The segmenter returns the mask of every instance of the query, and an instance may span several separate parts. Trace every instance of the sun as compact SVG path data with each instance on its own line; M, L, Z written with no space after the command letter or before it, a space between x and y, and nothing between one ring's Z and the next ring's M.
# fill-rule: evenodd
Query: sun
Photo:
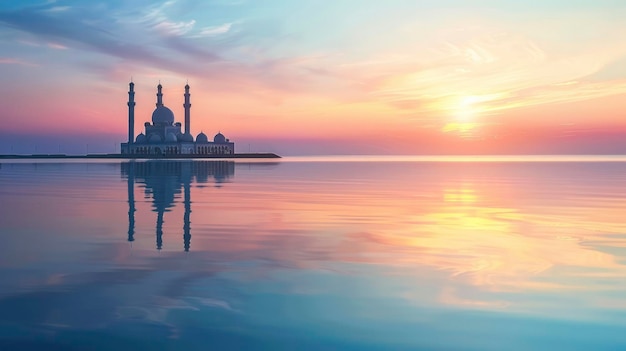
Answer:
M469 123L474 122L477 111L477 107L474 105L478 102L481 102L479 98L475 96L466 96L461 98L457 108L455 116L458 123Z
M468 95L470 96L464 96L459 99L456 105L452 109L453 119L442 127L441 131L445 133L453 133L458 135L463 138L473 138L478 124L476 118L479 111L475 104L481 102L480 97Z

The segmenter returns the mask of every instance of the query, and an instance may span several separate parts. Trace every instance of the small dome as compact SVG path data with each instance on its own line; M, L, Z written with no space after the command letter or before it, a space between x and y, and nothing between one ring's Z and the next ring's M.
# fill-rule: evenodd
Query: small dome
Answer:
M174 115L172 111L168 108L162 105L157 107L154 111L152 115L152 120L153 124L161 124L172 125L173 122L174 124Z
M168 132L165 138L166 143L167 142L177 142L177 138L175 134L171 132Z
M208 143L208 137L202 131L196 138L196 142L201 143Z
M224 135L220 132L214 136L214 142L217 143L226 143L226 139Z
M184 133L186 134L179 134L177 135L178 141L185 142L193 142L193 136L190 134L188 133Z
M146 136L142 133L139 133L136 138L135 143L146 143L147 141L147 140Z
M162 140L160 136L161 135L155 134L150 134L148 138L148 142L153 143L160 143Z

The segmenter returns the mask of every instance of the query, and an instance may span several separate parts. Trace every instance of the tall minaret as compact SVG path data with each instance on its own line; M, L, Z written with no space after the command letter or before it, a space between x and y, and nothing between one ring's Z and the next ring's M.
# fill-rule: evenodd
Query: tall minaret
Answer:
M134 83L131 81L129 85L129 100L127 104L129 109L128 114L129 123L128 130L128 144L132 144L134 140L134 109L135 105L134 98L135 93L134 90Z
M156 107L160 107L163 106L162 97L163 96L162 91L162 85L159 83L157 87L158 92L157 93L156 95L157 97Z
M185 102L183 106L184 106L185 129L185 134L190 134L190 106L191 108L190 99L189 86L187 83L185 86L185 92L184 96Z

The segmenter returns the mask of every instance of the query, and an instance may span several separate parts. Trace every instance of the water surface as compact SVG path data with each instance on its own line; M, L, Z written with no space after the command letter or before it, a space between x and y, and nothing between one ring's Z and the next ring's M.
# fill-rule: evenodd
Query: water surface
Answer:
M332 157L283 159L277 162L183 161L1 163L0 172L0 349L76 349L111 350L149 348L156 350L504 350L610 350L626 348L626 161L618 157L488 158Z

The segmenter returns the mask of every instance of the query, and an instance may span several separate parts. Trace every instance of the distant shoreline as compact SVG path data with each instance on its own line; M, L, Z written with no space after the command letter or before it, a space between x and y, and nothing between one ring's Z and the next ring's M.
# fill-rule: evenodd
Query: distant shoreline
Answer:
M26 155L10 154L0 155L0 159L232 159L251 158L255 159L276 158L282 158L278 155L273 153L237 153L233 154L213 154L207 155L187 154L165 155L137 155L115 154L94 154L78 155L56 154L30 154Z

